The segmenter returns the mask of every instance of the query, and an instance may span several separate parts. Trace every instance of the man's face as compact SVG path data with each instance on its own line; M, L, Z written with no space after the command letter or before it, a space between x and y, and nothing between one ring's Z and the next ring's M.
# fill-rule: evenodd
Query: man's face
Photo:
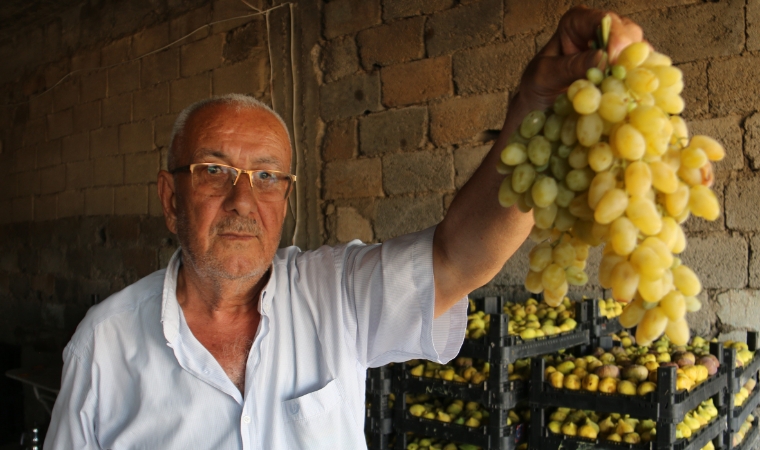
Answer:
M226 196L209 196L194 190L190 172L174 174L175 220L167 216L167 223L178 236L186 256L185 263L192 265L198 273L217 278L231 279L258 278L268 270L278 246L288 201L259 202L246 174L241 174L237 183ZM291 155L286 132L276 118L264 110L242 109L237 111L234 106L220 104L207 107L197 112L189 119L175 154L178 166L196 163L218 163L245 169L264 169L289 172ZM165 213L168 205L164 202Z

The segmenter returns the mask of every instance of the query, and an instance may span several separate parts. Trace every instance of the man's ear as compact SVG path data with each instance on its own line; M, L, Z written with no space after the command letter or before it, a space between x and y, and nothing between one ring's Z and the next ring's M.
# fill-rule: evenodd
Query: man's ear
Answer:
M176 226L177 220L177 205L176 188L173 175L167 171L161 170L158 174L158 180L157 187L158 193L162 206L163 213L165 218L166 225L170 232L177 234L177 230Z

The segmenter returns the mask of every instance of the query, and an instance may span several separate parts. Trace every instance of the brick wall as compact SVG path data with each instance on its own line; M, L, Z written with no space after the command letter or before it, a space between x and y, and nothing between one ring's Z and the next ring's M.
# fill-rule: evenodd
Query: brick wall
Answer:
M180 110L198 100L233 92L247 93L271 104L268 34L264 15L226 22L202 29L165 50L160 49L208 23L254 12L240 1L220 0L206 2L191 0L143 16L141 11L132 11L132 18L119 26L121 33L108 35L91 20L93 16L119 14L119 6L107 5L98 10L79 8L79 30L73 38L63 17L30 30L30 36L41 35L44 42L20 39L0 45L0 55L14 55L0 85L0 136L3 144L0 159L0 219L0 341L58 353L96 295L101 299L165 265L178 242L165 228L156 187L157 171L165 167L172 124ZM40 46L53 49L44 54L38 52Z
M326 125L322 140L322 207L325 217L325 243L345 242L355 238L376 242L433 225L442 219L453 196L477 166L492 142L482 142L482 131L500 129L508 98L515 92L523 66L550 37L562 12L577 2L545 0L538 1L488 0L466 1L334 0L324 3L320 56L320 117ZM688 220L689 246L682 258L698 272L705 286L705 308L690 318L698 332L712 334L760 328L760 238L760 214L754 204L760 199L760 116L756 113L760 98L759 58L754 52L760 49L760 5L742 0L707 2L696 0L640 1L623 0L591 0L589 6L609 8L631 17L643 26L646 38L657 48L670 56L685 75L686 117L693 133L709 134L723 142L729 154L717 167L716 189L725 213L715 222ZM531 244L527 242L494 280L478 293L520 292ZM602 289L593 283L576 294L603 295ZM599 265L599 252L592 253L589 266ZM588 275L596 280L595 268Z
M96 293L103 297L164 264L177 241L165 231L156 195L155 172L165 164L170 127L178 111L195 100L227 92L248 92L293 114L298 127L294 140L300 152L298 211L304 232L299 243L308 248L355 239L378 242L440 222L457 190L465 183L489 148L488 132L500 128L509 97L514 94L522 68L549 38L562 12L577 1L449 0L368 0L296 1L296 81L299 87L278 98L278 86L289 84L293 73L276 58L290 60L288 37L273 39L262 16L217 24L155 54L148 54L210 22L251 12L240 0L188 0L143 11L125 11L123 3L86 6L28 30L26 38L0 44L0 53L9 66L0 73L0 104L0 126L0 288L1 341L13 343L47 342L46 348L59 348ZM689 247L683 258L701 275L706 288L706 307L692 318L700 332L730 332L758 326L752 312L760 297L760 267L757 210L752 203L760 194L760 118L754 106L760 99L760 84L757 80L760 10L753 2L685 0L591 0L591 6L611 8L636 19L653 45L670 55L685 74L686 117L693 131L718 137L727 147L728 158L717 166L716 187L725 212L717 222L688 221ZM530 244L526 245L480 293L520 292ZM281 19L274 28L289 34L289 18ZM591 295L604 294L594 283L581 292ZM34 333L42 323L47 331L44 339ZM599 253L591 255L591 266L598 264Z

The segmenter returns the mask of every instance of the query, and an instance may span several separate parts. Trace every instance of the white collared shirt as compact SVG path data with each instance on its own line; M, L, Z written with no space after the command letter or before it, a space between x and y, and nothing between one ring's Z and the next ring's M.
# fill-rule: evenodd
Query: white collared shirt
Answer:
M260 325L247 359L244 396L233 384L211 353L194 337L186 322L175 293L181 252L177 251L166 269L155 272L90 309L64 351L62 384L45 443L45 449L332 449L365 449L363 430L366 368L420 357L445 363L457 354L465 334L467 303L465 299L434 321L434 294L432 243L434 227L372 246L357 242L305 252L293 247L279 250L273 262L272 274L259 299Z

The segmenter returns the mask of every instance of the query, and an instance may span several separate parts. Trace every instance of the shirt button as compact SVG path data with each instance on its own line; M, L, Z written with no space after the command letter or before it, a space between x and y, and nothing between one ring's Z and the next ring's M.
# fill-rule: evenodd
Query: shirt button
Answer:
M203 371L204 374L209 374L210 370L208 368L204 368Z
M250 416L246 415L247 416L243 416L243 421L245 424L249 424L251 421L251 420Z

